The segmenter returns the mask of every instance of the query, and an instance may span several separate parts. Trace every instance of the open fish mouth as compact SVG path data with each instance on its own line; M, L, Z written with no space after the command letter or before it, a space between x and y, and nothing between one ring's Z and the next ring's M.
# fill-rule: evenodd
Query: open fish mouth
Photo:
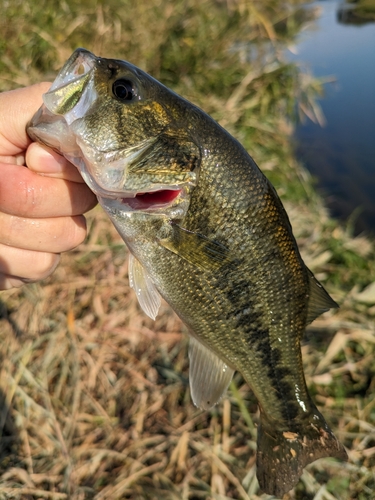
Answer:
M68 125L69 125L75 120L84 116L96 98L96 93L92 76L95 66L97 58L83 48L74 52L63 67L47 93L43 97L44 103L48 110L54 114L63 115Z
M69 59L68 59L51 86L49 91L54 91L63 87L73 81L78 80L82 78L94 68L97 58L91 53L85 49L82 48L75 51Z

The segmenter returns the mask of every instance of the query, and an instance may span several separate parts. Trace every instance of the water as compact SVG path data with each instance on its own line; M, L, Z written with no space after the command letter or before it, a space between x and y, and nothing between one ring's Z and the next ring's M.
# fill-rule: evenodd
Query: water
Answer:
M309 121L297 127L295 135L297 142L297 156L318 180L318 185L333 215L345 221L351 220L356 233L364 231L375 233L375 23L368 23L361 25L345 24L338 22L338 14L341 4L337 1L329 0L312 4L322 9L322 14L311 26L299 36L297 47L298 55L290 55L291 59L307 65L315 76L335 75L336 83L325 85L326 97L320 101L327 123L323 128Z

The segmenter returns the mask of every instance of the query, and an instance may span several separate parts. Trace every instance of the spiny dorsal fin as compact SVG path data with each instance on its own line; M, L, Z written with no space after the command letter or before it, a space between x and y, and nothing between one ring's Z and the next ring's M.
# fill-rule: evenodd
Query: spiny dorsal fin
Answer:
M188 230L174 223L172 225L172 234L168 239L160 240L160 244L164 247L183 258L192 264L202 269L210 270L219 268L225 261L229 261L229 250L222 244L199 233Z
M161 303L161 298L155 286L147 272L137 259L134 257L132 253L129 253L129 271L128 269L130 287L135 290L139 303L144 312L152 319L155 320Z
M308 308L307 320L307 324L311 323L315 319L320 315L325 312L332 308L338 308L339 306L330 296L321 284L316 279L313 274L310 270L308 270L309 274L310 294Z
M189 378L191 394L192 399L195 405L200 408L206 410L217 404L227 389L235 372L211 351L195 338L191 336L189 340L189 353L190 367Z

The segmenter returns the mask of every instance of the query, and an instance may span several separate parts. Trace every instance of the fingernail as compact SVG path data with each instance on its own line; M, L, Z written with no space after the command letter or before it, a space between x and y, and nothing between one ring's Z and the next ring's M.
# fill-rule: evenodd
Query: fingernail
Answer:
M68 166L68 161L62 156L58 154L58 153L47 147L36 143L32 143L29 147L27 154L27 159L28 167L33 170L41 174L41 175L46 174L60 173Z

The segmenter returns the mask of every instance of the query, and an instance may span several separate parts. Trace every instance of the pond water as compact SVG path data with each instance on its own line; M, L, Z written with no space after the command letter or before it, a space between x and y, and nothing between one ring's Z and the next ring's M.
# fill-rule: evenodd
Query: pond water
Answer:
M364 231L375 234L375 22L361 24L347 24L352 20L340 10L344 5L337 1L330 0L317 2L310 5L321 8L321 16L299 35L296 54L290 54L288 58L299 62L316 76L335 76L335 83L325 84L325 97L319 101L327 122L324 128L308 120L297 127L295 137L297 144L297 155L317 180L319 189L323 194L332 215L346 221L350 220L356 233Z

